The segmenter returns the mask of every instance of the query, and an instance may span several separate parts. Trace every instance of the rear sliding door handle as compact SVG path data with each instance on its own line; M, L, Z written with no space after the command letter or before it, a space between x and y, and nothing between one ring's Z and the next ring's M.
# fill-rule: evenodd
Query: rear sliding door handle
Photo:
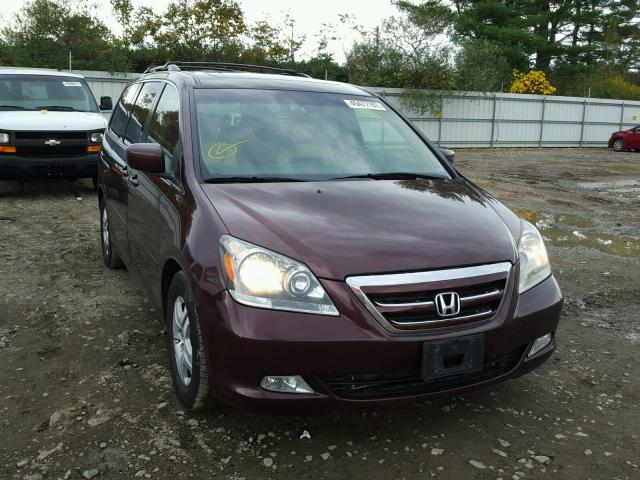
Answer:
M139 183L137 174L130 174L128 178L129 178L129 182L134 186L137 186Z

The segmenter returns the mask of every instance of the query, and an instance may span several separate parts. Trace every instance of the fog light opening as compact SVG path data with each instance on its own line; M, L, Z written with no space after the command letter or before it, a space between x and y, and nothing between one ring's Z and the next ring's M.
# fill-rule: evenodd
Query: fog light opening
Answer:
M542 350L550 344L552 340L552 335L553 334L549 333L536 339L533 344L527 356L527 357L531 357Z
M312 389L301 376L296 375L294 376L266 376L261 380L260 385L265 390L274 392L283 393L308 394L316 393Z

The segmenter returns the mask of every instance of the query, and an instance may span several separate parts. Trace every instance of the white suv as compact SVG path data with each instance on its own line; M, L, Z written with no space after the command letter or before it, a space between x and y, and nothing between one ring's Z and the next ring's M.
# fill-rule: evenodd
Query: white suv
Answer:
M22 69L0 69L0 179L45 177L68 178L97 177L97 167L103 132L107 123L99 110L112 110L111 97L102 97L99 108L83 76L65 72Z

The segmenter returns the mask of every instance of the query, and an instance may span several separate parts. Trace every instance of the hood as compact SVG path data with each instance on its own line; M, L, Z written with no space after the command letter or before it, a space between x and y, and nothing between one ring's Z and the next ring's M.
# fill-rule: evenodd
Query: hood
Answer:
M246 184L207 184L202 187L232 235L288 256L306 264L318 277L341 280L350 275L374 273L424 270L516 260L512 236L504 221L491 204L492 200L463 179L452 180L352 181Z
M40 111L0 111L0 130L21 131L86 131L105 129L108 121L99 113L95 112L70 112L48 111L45 114Z

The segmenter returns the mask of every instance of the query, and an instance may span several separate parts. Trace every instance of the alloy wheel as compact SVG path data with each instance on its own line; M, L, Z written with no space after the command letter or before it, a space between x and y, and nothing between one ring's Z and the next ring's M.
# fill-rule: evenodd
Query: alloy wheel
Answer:
M618 139L614 141L613 145L613 149L618 152L623 151L624 147L624 142L622 139Z
M108 224L108 216L106 208L102 208L102 241L103 247L107 256L109 255L110 245L110 238Z
M190 322L186 304L183 297L179 296L175 299L173 310L172 326L173 338L173 348L178 377L183 384L187 386L191 383L193 354L190 333Z

